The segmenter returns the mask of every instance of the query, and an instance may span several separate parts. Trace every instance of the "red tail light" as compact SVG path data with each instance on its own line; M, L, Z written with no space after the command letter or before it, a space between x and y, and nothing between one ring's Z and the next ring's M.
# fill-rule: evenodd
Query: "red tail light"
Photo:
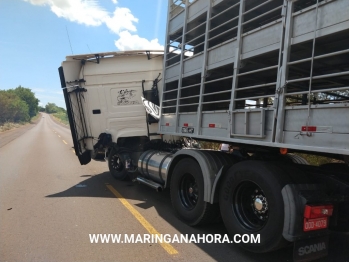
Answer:
M305 206L304 217L307 218L314 218L327 217L332 216L333 210L333 205L323 205L313 206L307 205Z
M303 231L307 232L310 231L324 229L328 227L328 222L329 216L331 216L333 212L333 205L320 205L314 206L306 205L305 207L304 214Z

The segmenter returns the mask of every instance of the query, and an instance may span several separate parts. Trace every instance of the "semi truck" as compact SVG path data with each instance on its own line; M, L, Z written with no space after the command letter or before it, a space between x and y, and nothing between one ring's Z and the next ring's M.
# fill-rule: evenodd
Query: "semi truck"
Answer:
M67 56L59 69L59 73L67 110L76 155L83 166L92 160L107 159L111 175L120 180L131 179L160 191L169 188L173 210L181 220L192 226L209 223L221 218L229 234L260 234L260 243L240 244L251 252L263 253L294 245L294 259L301 262L327 255L329 235L333 232L348 232L349 226L349 5L347 0L169 0L164 50L140 50L99 53ZM232 152L200 149L200 141L230 144ZM298 154L329 157L335 161L319 166L311 165Z

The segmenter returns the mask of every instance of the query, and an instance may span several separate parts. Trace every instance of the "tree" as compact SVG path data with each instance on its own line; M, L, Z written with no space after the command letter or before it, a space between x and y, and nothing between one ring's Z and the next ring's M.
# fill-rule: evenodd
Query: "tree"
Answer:
M61 107L58 107L59 111L62 112L66 113L66 109Z
M53 114L53 113L64 112L65 114L66 110L64 108L60 107L59 108L56 104L52 103L47 103L45 107L46 113Z
M35 96L35 94L30 90L32 89L21 87L23 86L19 86L13 90L12 91L22 100L28 105L29 111L29 116L32 117L36 116L38 112L38 107L39 101Z
M45 107L45 108L46 113L53 114L51 113L56 113L57 111L57 106L53 103L47 103Z
M7 90L7 91L0 90L0 123L3 123L8 121L11 122L22 122L29 121L30 117L29 112L29 108L27 104L15 93L11 90Z

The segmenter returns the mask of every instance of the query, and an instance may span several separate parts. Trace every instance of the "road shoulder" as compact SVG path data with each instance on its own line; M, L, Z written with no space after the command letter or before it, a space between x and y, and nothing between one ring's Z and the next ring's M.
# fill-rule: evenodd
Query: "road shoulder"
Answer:
M33 122L32 122L17 128L5 131L0 133L0 148L4 146L22 135L33 127L40 122L41 118L42 117L40 117Z
M65 128L70 129L69 125L66 125L61 122L56 118L53 116L49 114L47 114L51 119L53 121L57 124Z

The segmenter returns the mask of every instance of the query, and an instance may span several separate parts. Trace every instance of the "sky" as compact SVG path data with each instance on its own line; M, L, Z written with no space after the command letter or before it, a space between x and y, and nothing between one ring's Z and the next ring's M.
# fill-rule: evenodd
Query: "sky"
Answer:
M166 29L167 1L162 0L19 0L0 0L0 90L15 88L20 85L31 89L40 101L40 105L44 106L49 102L65 108L58 72L58 68L67 55L129 50L140 49L163 49Z

